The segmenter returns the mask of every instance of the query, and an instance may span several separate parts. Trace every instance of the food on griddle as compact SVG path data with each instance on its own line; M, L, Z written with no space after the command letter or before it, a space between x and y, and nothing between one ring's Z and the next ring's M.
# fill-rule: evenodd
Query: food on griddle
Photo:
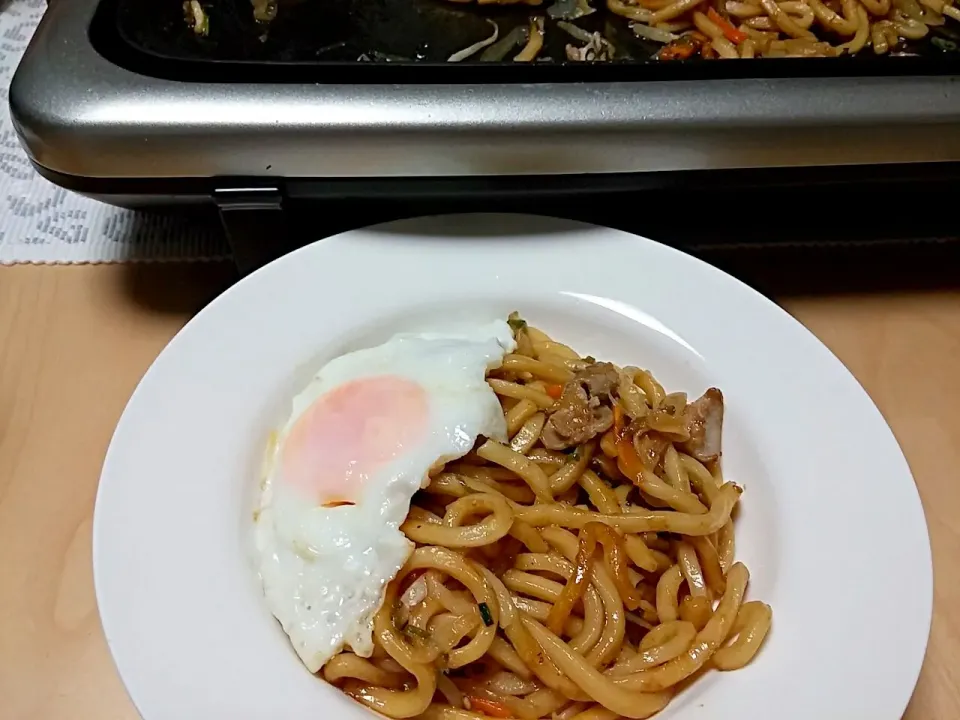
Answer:
M732 59L762 57L830 57L857 53L869 47L876 55L898 50L907 41L919 40L927 36L931 28L943 25L949 17L960 22L960 10L949 0L760 0L606 0L607 9L630 21L629 27L637 37L663 45L654 57L660 61L683 60L695 57ZM574 24L575 20L595 11L585 0L558 0L546 12L560 27L581 44L566 46L566 58L571 61L607 61L615 58L614 46L598 32L590 33ZM512 4L513 0L504 0L503 4Z
M183 5L184 18L187 24L193 31L197 35L206 37L209 32L209 19L198 0L187 0Z
M532 17L528 26L517 26L500 38L498 25L491 20L487 20L493 30L489 36L453 54L448 58L448 62L458 62L472 57L480 53L478 59L483 62L495 62L505 60L511 53L515 53L511 59L515 62L529 62L536 59L543 46L545 28L544 17Z
M468 58L485 48L492 45L498 40L499 34L499 27L494 21L488 21L492 29L491 35L451 55L448 59L449 62L458 62Z
M277 5L276 0L251 0L253 7L253 14L255 19L259 22L270 22L275 18L277 11Z
M903 55L915 54L917 41L925 41L933 51L957 52L958 30L942 26L960 21L959 0L549 0L547 7L534 9L545 0L448 0L448 4L465 8L463 15L471 12L470 6L518 6L485 18L490 30L483 36L470 30L462 47L444 51L447 61L516 62L546 61L597 62L651 59L662 61L780 57L835 57L860 53ZM210 22L199 0L187 0L183 4L185 21L197 36L207 36ZM277 17L279 0L250 0L255 21L265 24ZM381 52L374 47L359 54L358 60L391 61L412 61L416 58ZM525 12L520 6L527 6L531 15L519 24L502 13ZM621 18L621 22L611 22L594 14L602 10L605 18ZM564 40L557 43L557 32Z
M557 23L558 27L562 29L578 41L584 43L581 47L570 43L565 46L566 59L577 62L593 62L614 60L615 54L614 46L599 32L589 33L573 23L562 20Z
M779 0L727 0L721 3L710 0L606 0L610 11L632 20L631 29L639 36L665 44L657 56L660 60L683 59L696 55L707 58L798 57L829 57L857 53L869 46L877 55L895 51L906 41L923 39L933 27L943 25L948 17L960 21L960 10L944 0Z
M536 58L543 46L545 29L544 19L541 17L536 17L532 19L528 34L527 41L523 49L514 57L514 61L521 62L528 62Z

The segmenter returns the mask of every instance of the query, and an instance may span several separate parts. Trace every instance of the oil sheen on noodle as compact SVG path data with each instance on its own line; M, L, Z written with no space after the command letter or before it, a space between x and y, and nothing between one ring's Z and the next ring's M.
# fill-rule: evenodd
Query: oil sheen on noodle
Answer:
M493 436L460 460L448 463L414 499L401 530L417 547L387 587L385 600L374 618L374 652L368 659L346 651L329 659L322 677L371 709L389 717L428 720L480 720L484 717L568 720L646 718L658 713L705 672L739 670L756 657L771 627L772 610L765 602L746 598L749 570L736 560L733 514L743 489L723 476L721 464L724 399L719 388L708 388L696 399L664 389L649 370L595 360L559 343L514 315L510 319L517 346L486 379L499 397L509 441Z

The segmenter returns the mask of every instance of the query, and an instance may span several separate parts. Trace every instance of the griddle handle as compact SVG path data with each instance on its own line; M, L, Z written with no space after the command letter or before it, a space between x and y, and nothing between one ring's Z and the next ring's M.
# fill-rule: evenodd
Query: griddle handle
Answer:
M276 188L225 188L213 193L219 209L221 221L233 253L234 260L241 277L248 274L288 251L290 244L284 214L282 193Z

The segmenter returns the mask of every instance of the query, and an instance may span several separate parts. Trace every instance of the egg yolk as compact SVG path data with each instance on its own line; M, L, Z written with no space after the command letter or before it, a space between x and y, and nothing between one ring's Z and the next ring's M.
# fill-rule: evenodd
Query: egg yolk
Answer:
M426 391L418 384L405 378L387 375L349 381L318 398L297 420L283 443L280 462L281 480L326 508L359 503L363 482L386 464L403 453L404 449L422 442L428 427L428 399Z

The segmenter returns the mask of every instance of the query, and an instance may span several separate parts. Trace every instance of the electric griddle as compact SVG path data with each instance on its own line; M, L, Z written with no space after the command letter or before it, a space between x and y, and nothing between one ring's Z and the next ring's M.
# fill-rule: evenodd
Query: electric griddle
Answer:
M492 22L505 34L530 20L530 6L469 6L437 0L280 0L271 23L256 22L248 0L205 0L210 30L204 36L190 29L180 0L52 0L9 88L11 111L23 144L39 173L58 185L120 206L215 206L241 263L251 266L319 234L399 217L455 211L535 211L616 226L676 244L872 243L941 241L959 235L952 207L960 173L960 25L949 21L923 40L884 56L726 61L656 62L654 45L632 36L619 19L601 11L583 19L583 26L618 41L618 62L567 62L562 34L553 29L537 62L446 62L449 55L487 35Z

